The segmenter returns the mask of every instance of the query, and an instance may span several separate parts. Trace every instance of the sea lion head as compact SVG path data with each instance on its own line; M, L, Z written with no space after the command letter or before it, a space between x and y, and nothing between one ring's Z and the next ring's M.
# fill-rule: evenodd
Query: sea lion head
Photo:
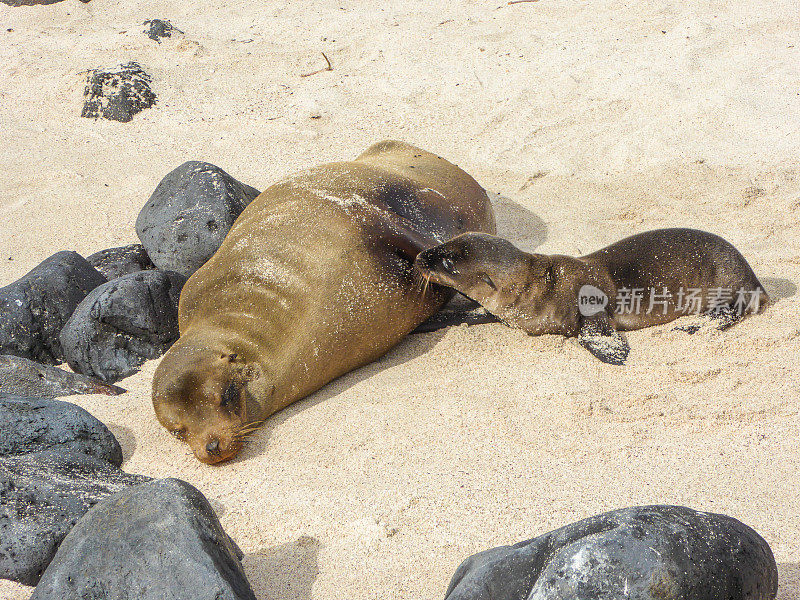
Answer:
M491 312L499 312L514 304L521 294L540 293L544 294L552 277L552 261L546 255L533 255L522 251L506 240L489 234L471 232L457 236L445 243L422 252L416 257L415 266L422 276L432 282L453 288L482 305Z
M262 412L260 404L255 400L257 392L253 387L258 387L264 378L260 364L249 362L240 354L215 344L205 347L181 337L164 357L155 372L153 384L153 403L158 421L171 433L188 444L197 459L206 464L214 464L234 458L241 449L246 436L259 424Z

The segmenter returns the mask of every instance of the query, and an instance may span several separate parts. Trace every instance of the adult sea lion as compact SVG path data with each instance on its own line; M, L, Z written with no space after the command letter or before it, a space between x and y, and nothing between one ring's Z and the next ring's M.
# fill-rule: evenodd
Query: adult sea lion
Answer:
M769 300L761 284L745 259L731 244L717 235L693 229L669 228L634 235L588 255L577 257L525 253L504 239L482 233L465 233L419 254L414 265L425 278L435 283L451 287L479 303L504 322L534 335L551 333L578 337L581 344L603 361L618 364L624 362L629 350L626 340L618 332L669 322L685 314L706 313L717 319L721 328L731 325L745 314L760 311Z
M421 295L412 263L418 252L466 231L495 232L494 214L485 191L472 177L444 159L402 142L388 141L375 144L353 161L327 164L298 173L267 188L239 216L217 253L187 280L179 299L179 339L164 356L153 378L153 401L157 418L169 431L188 442L198 460L210 464L230 459L240 451L243 437L274 412L311 393L338 376L380 357L433 313L452 295L452 290L437 287Z

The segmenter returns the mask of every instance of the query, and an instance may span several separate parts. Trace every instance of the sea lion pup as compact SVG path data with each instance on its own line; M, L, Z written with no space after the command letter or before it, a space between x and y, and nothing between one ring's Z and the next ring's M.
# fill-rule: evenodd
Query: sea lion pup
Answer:
M230 459L239 452L244 437L271 414L317 390L332 379L380 357L437 310L453 293L451 289L434 287L423 295L412 263L418 252L468 230L495 232L494 215L487 194L471 176L440 157L401 142L388 141L374 145L353 161L328 164L302 171L269 187L244 210L213 257L187 280L179 300L179 338L159 363L153 382L153 403L158 420L173 434L187 441L198 460L210 464Z
M686 314L706 313L717 319L719 328L726 328L747 313L760 311L768 301L768 296L746 260L732 245L717 235L693 229L671 228L645 232L629 237L586 256L577 257L525 253L503 238L481 233L466 233L418 255L414 265L425 278L435 283L451 287L477 302L508 325L520 328L533 335L554 334L578 337L580 343L604 362L622 365L629 351L626 339L617 331L632 330L668 322Z

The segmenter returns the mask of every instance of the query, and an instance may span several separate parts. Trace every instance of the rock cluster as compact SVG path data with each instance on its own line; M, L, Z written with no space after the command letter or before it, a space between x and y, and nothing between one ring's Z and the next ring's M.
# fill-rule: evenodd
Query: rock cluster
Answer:
M17 397L1 394L0 399L0 577L35 586L64 537L78 520L97 502L129 486L148 481L147 477L126 474L119 470L122 460L122 451L116 439L106 426L81 408L69 403L50 399Z

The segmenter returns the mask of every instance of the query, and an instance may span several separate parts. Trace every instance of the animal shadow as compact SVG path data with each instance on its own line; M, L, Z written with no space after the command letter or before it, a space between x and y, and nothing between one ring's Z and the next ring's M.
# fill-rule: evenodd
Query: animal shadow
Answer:
M793 296L797 293L797 285L788 279L778 278L766 277L760 279L768 295L774 300L782 299Z
M499 236L507 239L525 251L531 252L546 241L548 236L548 228L545 222L534 213L520 204L500 194L490 193L490 199L495 212Z
M796 563L782 563L778 565L778 573L779 589L775 600L795 600L800 597L800 564Z
M309 600L312 596L312 587L319 572L318 563L318 555L322 546L318 539L308 536L301 536L296 540L277 546L262 549L252 554L246 555L243 560L244 568L256 597L260 600Z

